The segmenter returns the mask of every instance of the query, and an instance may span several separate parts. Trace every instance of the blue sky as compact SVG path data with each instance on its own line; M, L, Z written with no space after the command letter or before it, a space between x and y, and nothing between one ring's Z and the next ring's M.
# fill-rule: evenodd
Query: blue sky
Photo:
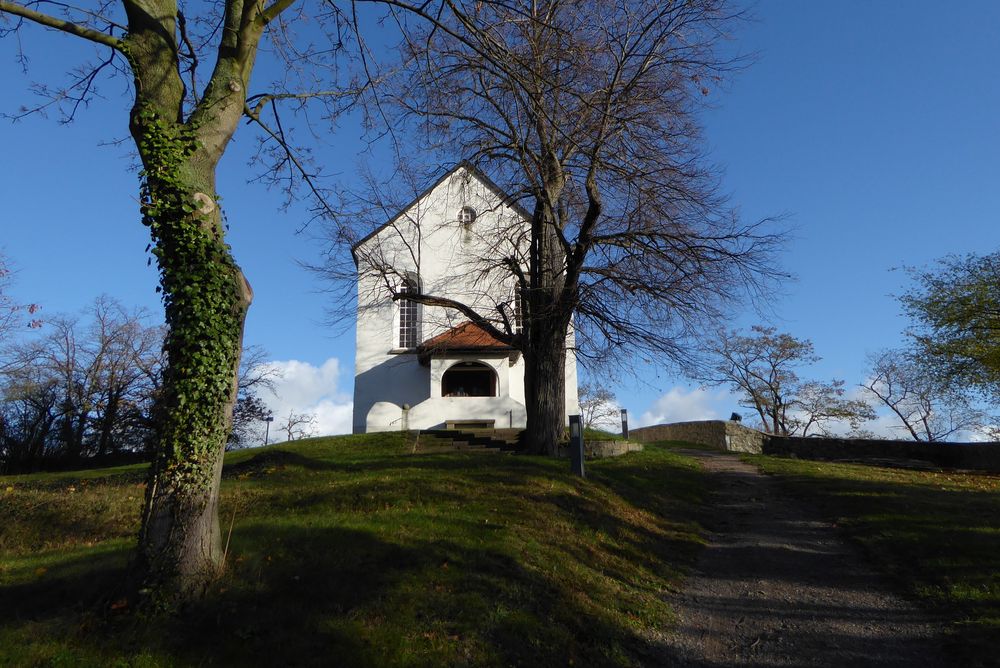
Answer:
M905 275L892 268L925 264L947 253L989 252L1000 243L1000 2L803 2L762 0L753 10L755 20L738 28L730 47L757 54L755 62L712 98L713 108L705 112L705 137L714 160L725 169L724 188L749 219L783 213L797 231L783 258L785 268L798 277L774 297L774 325L796 336L810 338L823 359L806 373L819 378L841 377L851 385L863 380L865 353L900 343L905 322L893 297L905 288ZM102 95L69 126L36 116L14 123L0 120L4 175L0 182L0 247L18 267L16 297L42 304L44 313L78 311L103 292L130 304L159 308L155 271L146 265L147 230L138 223L135 176L127 146L98 146L126 136L127 102L121 81L102 82ZM337 424L352 393L353 327L337 337L325 321L323 285L298 265L315 259L323 246L308 233L295 235L306 216L302 210L279 211L280 195L246 182L251 137L239 134L219 170L219 187L231 226L230 241L257 294L247 325L247 342L262 345L288 369L283 406L331 408L327 425ZM651 368L613 388L634 419L726 417L736 406L732 398L713 390L702 392L670 374ZM22 74L11 40L0 40L0 71L6 90L0 109L8 114L33 101L27 87L35 80L57 83L59 74L90 48L66 36L33 30L22 40L32 61L29 74ZM316 151L319 158L348 183L357 171L360 130L345 123ZM733 326L757 323L756 315L733 313Z

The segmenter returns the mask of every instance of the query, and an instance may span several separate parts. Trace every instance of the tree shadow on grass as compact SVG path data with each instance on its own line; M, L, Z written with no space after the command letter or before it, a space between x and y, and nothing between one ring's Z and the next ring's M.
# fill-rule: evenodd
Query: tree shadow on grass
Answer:
M82 557L53 568L42 582L0 589L3 623L52 622L64 629L55 641L82 655L130 659L144 653L184 665L343 666L458 665L620 665L624 661L641 663L661 650L597 607L582 604L580 592L539 571L530 570L497 549L467 547L444 541L391 542L364 531L336 528L313 529L261 524L243 529L239 541L234 541L230 572L205 600L189 606L177 615L112 615L97 619L79 602L96 600L122 573L123 553L112 553L95 560Z
M20 582L0 586L0 624L42 620L65 615L90 613L96 609L118 590L122 583L130 550L123 545L119 549L89 550L80 550L76 554L45 566L38 566L33 572L13 574L9 577L17 576Z
M786 464L777 460L765 466L793 467L774 476L783 491L819 516L833 522L862 549L867 559L892 582L896 590L954 621L950 629L967 665L992 665L996 661L994 648L1000 614L1000 490L994 489L993 476L969 475L965 486L952 484L964 474L948 472L938 474L882 472L876 467L846 464L801 473L796 471L799 464ZM983 488L975 488L978 479L984 480ZM829 466L804 463L800 466Z
M845 479L825 480L810 476L781 475L778 479L784 489L817 509L820 514L837 522L880 562L878 555L893 555L894 575L905 577L911 586L914 581L945 590L962 582L983 589L980 601L967 601L968 605L993 607L1000 615L1000 492L934 487L928 484L902 480L897 482ZM987 595L988 583L993 584L993 596Z
M298 482L317 487L297 490L283 510L265 504L244 517L229 549L229 573L208 598L175 616L107 614L109 596L123 576L128 549L65 556L38 579L0 588L0 621L13 627L35 622L65 629L49 640L81 655L133 658L143 653L181 664L254 665L567 665L647 664L663 658L661 648L635 630L635 624L618 612L597 606L583 586L516 557L491 537L503 528L479 526L477 513L419 517L421 521L470 525L453 529L463 543L391 536L391 525L375 521L381 533L342 527L303 527L287 516L319 507L328 512L382 512L384 500L436 504L463 502L462 487L504 483L495 496L476 497L479 504L538 487L538 480L553 477L554 463L546 459L457 454L365 457L345 464L294 452L251 456L242 471L250 477L280 467L349 474L342 477L308 476ZM594 484L571 480L579 495L557 493L538 499L582 527L627 533L629 543L615 555L652 570L677 557L672 539L622 518L609 520L597 497L610 489L638 507L662 514L666 503L677 503L670 490L655 490L657 477L672 475L670 467L657 463L595 476ZM603 575L619 580L603 593L641 586L625 566ZM552 544L587 569L587 550ZM264 490L263 500L281 492L278 485ZM93 602L102 601L101 614L94 614ZM315 516L321 524L337 518ZM405 514L390 521L407 521Z
M552 461L546 458L530 458L471 451L458 453L451 451L432 453L388 453L384 455L369 455L352 460L335 462L324 458L322 454L311 456L300 452L281 449L269 449L224 467L223 476L227 479L244 479L264 476L274 472L296 467L313 471L327 471L337 473L359 473L400 470L424 470L447 471L462 470L497 475L501 472L505 475L517 474L542 473L546 464Z

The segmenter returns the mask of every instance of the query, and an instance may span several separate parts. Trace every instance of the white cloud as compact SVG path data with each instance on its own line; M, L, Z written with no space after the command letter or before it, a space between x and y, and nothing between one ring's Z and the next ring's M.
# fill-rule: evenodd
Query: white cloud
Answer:
M265 390L261 392L261 397L276 418L272 426L272 434L276 439L281 433L276 431L280 424L286 419L290 412L316 415L315 435L324 435L350 433L352 426L352 414L353 404L350 396L338 390L341 369L338 358L330 358L318 367L306 362L294 360L268 362L266 366L278 372L280 376L275 382L274 394Z
M736 407L736 399L725 390L714 391L698 388L688 390L682 387L676 386L660 397L640 415L635 425L637 427L677 422L728 418L733 409L723 408L723 404Z

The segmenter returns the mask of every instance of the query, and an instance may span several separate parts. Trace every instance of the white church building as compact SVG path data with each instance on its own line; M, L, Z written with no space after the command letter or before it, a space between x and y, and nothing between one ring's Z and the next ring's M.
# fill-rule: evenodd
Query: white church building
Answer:
M415 292L465 304L501 328L519 326L520 310L513 277L498 259L525 256L531 216L474 167L464 162L451 170L400 212L353 247L358 276L353 432L361 433L378 431L457 428L523 428L526 424L524 362L520 352L496 339L454 307L424 304L403 298L393 300L393 294ZM567 332L566 373L566 415L578 413L577 374L573 331Z

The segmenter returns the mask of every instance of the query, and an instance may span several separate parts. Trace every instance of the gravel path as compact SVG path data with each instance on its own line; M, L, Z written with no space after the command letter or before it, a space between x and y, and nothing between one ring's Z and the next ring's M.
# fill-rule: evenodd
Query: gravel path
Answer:
M690 666L950 666L939 631L940 627L930 615L891 592L889 587L866 563L857 549L841 540L833 526L814 517L794 499L784 494L776 482L732 454L691 451L716 478L718 483L703 520L710 532L710 541L674 603L680 621L668 643L667 664Z

